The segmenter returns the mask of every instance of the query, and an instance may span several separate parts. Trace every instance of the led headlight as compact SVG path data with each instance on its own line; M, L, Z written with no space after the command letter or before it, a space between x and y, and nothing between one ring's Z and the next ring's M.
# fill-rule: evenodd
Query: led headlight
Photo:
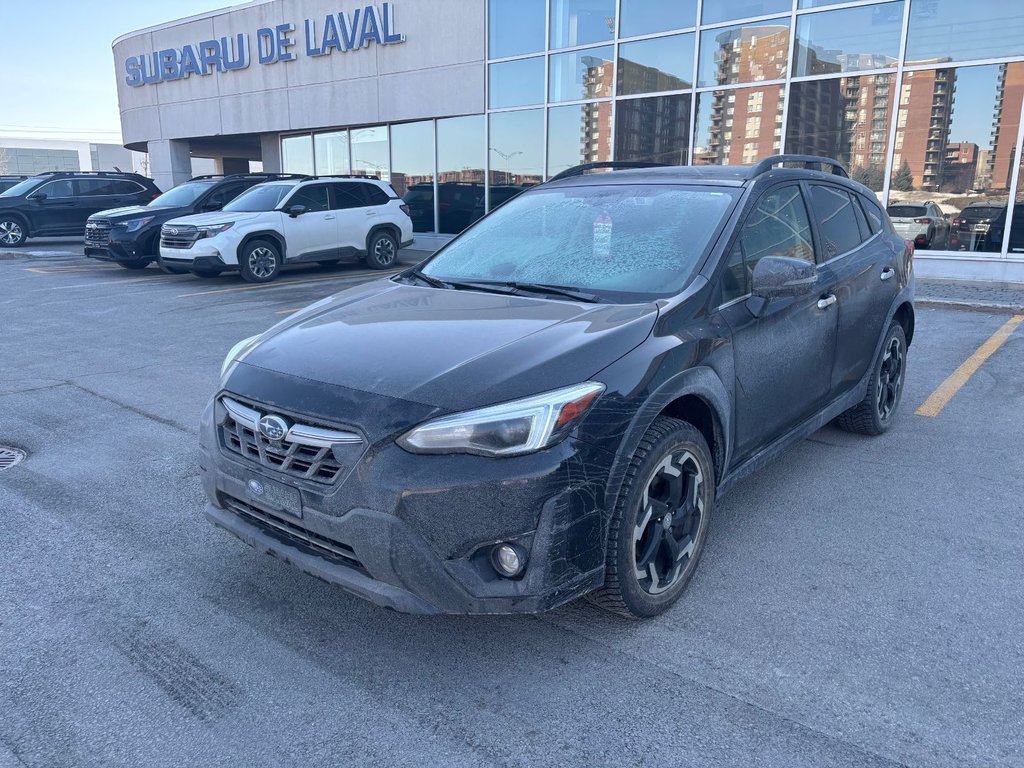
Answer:
M605 389L605 385L595 382L586 382L547 393L435 419L412 429L397 440L399 447L414 453L466 453L497 457L519 455L538 451L557 443L569 433Z
M213 237L225 231L233 226L234 222L228 222L226 223L197 227L200 239L205 238Z
M230 370L234 363L235 363L256 344L261 335L257 335L242 340L236 344L231 348L222 364L221 375L222 380Z
M150 216L151 217L146 217L128 220L120 223L117 226L128 232L135 232L153 221L154 217Z

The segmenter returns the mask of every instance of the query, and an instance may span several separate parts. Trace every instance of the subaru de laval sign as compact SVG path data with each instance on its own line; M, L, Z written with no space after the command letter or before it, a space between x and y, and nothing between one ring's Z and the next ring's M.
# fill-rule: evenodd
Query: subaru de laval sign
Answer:
M298 42L295 24L289 23L255 30L253 38L246 32L173 48L128 57L124 62L125 82L134 87L247 68L254 59L260 66L295 60L300 54L309 57L319 57L359 50L372 44L387 45L405 42L405 35L396 31L393 6L385 1L379 10L374 5L329 15L322 19L306 19L303 24L302 45ZM251 46L254 38L255 51Z

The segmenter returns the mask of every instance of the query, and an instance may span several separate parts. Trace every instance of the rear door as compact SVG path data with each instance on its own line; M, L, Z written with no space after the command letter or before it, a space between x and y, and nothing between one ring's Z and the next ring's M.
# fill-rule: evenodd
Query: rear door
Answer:
M896 277L897 260L901 250L894 245L895 238L885 236L876 208L869 220L864 211L861 195L836 185L811 182L808 186L811 206L819 233L819 258L822 262L822 270L834 283L838 321L838 341L831 383L833 397L843 394L858 383L871 365L889 309L899 290L899 281Z
M77 178L74 181L76 192L75 216L77 225L79 218L82 228L90 215L102 211L147 202L148 200L139 201L139 194L145 191L143 186L133 181L99 176L101 177Z
M747 306L752 272L758 260L765 256L787 256L815 263L815 250L808 208L800 184L793 182L775 186L763 193L744 221L731 248L722 282L722 315L732 329L735 365L736 459L743 460L818 411L828 398L834 358L837 326L835 307L823 299L830 295L830 285L819 276L819 286L803 296L772 299L756 318Z
M336 257L338 248L338 223L336 213L330 206L329 200L328 183L305 185L293 193L283 205L282 217L288 261L327 259ZM294 206L304 206L306 211L299 216L293 217L286 212Z
M362 187L371 186L361 182L336 182L332 184L332 203L338 218L338 241L342 257L366 249L366 240L374 213L370 209Z

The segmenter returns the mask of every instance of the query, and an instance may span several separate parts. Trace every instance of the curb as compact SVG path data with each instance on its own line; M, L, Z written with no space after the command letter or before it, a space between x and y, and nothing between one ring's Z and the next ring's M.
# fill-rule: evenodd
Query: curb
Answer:
M1024 313L1024 305L1019 305L996 302L975 302L963 300L916 298L914 302L916 306L984 312Z

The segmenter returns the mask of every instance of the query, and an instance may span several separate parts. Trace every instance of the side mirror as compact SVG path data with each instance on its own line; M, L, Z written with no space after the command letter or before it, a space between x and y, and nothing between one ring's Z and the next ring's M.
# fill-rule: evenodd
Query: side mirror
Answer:
M817 281L816 265L803 259L781 256L767 256L758 260L752 274L752 302L758 306L751 306L751 311L758 316L770 300L777 298L806 295L814 289Z
M223 203L218 201L208 201L202 205L201 210L205 212L213 212L221 210L223 207Z
M293 205L288 208L287 212L290 217L295 218L305 213L307 210L306 206L300 205Z
M42 201L48 198L46 194L47 193L37 192L29 195L27 199L35 201Z

